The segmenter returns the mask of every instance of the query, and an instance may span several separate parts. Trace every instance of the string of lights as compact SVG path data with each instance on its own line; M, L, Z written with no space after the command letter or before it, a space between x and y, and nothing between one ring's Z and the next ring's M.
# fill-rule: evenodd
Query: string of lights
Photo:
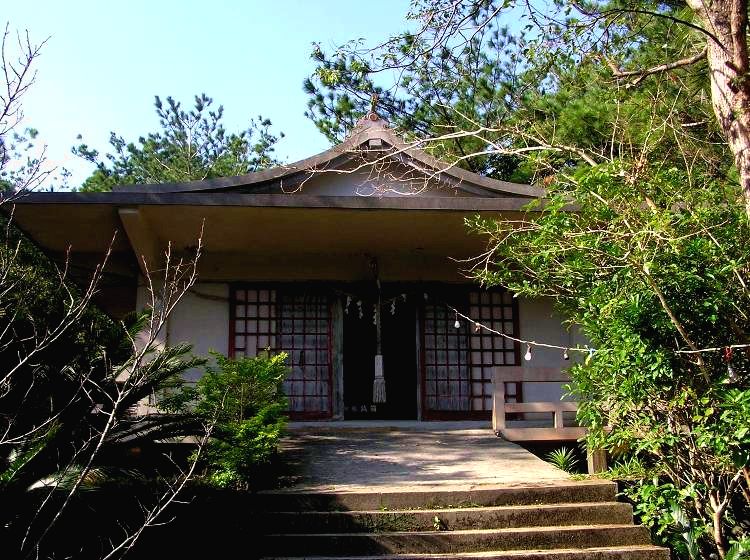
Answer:
M722 382L726 384L733 384L740 381L740 377L737 373L732 365L733 355L735 349L745 349L750 348L750 344L735 344L721 347L711 347L692 350L678 350L677 354L694 354L720 352L722 353L722 358L727 367L727 376Z
M677 350L676 353L681 354L692 354L705 353L726 351L726 349L743 349L750 348L750 344L734 344L730 345L717 347L710 347L698 349L682 350Z
M569 360L569 352L578 352L585 353L591 356L596 352L596 349L586 346L565 346L541 342L519 338L497 330L490 327L468 316L449 304L444 305L455 314L456 319L454 325L457 329L461 327L461 323L459 317L474 325L474 332L477 333L483 329L494 334L520 344L526 345L526 351L524 357L526 361L532 360L532 347L538 347L562 350L564 360Z
M533 360L532 349L536 347L553 349L562 351L564 360L569 360L571 351L587 354L589 358L593 356L595 352L602 351L588 346L566 346L519 338L493 328L467 315L448 303L436 301L427 294L423 293L425 301L432 299L436 303L444 305L455 317L454 328L461 329L461 319L473 326L474 333L478 333L484 330L518 344L525 345L526 349L524 356L525 361ZM704 353L721 352L723 360L727 364L728 382L733 382L738 378L736 373L732 367L733 351L739 349L750 349L750 344L730 344L732 345L710 347L695 349L687 349L675 350L676 354L690 355ZM396 314L396 305L398 301L407 301L407 293L402 293L381 302L383 307L389 306L391 315ZM350 294L342 292L346 296L345 313L348 313L350 305L356 302L359 318L363 319L362 299ZM377 303L373 305L373 322L377 322L377 314L381 312Z
M559 350L563 352L563 360L569 360L569 352L577 352L593 356L597 349L587 346L566 346L519 338L497 330L465 314L450 304L443 302L438 302L455 314L454 328L459 329L461 325L460 318L472 325L476 334L482 330L526 346L526 351L523 358L529 362L532 358L532 348L539 347ZM363 306L363 299L353 294L339 291L340 295L345 296L344 312L348 314L351 305L355 304L357 308L357 314L360 319L364 318ZM382 307L389 306L391 315L396 313L396 302L401 301L406 301L408 296L405 292L381 302ZM377 321L377 315L380 311L378 304L373 304L373 323ZM428 294L424 292L423 296L426 301L432 299Z
M459 317L474 325L475 332L479 332L482 329L515 342L526 345L526 351L524 359L528 361L532 359L531 352L531 347L541 347L561 350L564 352L563 357L566 360L570 359L568 353L573 351L577 352L588 353L590 357L599 350L586 346L569 347L530 340L521 339L493 329L462 313L457 309L449 304L445 304L447 308L454 312L456 317L455 328L460 328L460 324ZM729 378L734 379L736 375L730 363L733 357L732 351L736 349L750 349L750 344L732 344L732 345L703 348L692 350L676 350L676 354L692 354L716 352L722 352L723 359L728 364Z

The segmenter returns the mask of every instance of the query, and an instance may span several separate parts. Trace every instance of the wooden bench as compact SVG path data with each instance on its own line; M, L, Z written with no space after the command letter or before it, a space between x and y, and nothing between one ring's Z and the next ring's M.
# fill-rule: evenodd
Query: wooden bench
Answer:
M558 368L548 367L538 367L534 368L514 366L495 367L494 374L493 419L493 429L498 436L510 441L570 441L579 439L586 435L586 429L579 427L564 427L563 412L577 412L577 403L569 401L545 402L532 402L510 403L506 402L505 383L544 382L566 382L570 380L569 376ZM548 413L553 415L553 427L508 427L505 415L515 413Z
M493 403L493 429L497 435L509 441L521 442L568 441L578 440L586 435L586 427L564 427L563 412L576 412L579 403L571 401L506 403L505 383L544 382L570 382L569 376L558 368L546 367L538 367L534 368L514 366L495 367ZM508 427L505 415L516 413L549 413L553 415L553 427ZM607 466L606 454L603 450L587 449L588 472L592 474L606 470Z

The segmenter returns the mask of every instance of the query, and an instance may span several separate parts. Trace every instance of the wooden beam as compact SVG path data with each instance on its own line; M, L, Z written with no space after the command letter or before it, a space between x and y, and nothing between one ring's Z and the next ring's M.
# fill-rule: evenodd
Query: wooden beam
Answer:
M558 367L541 367L499 366L494 369L493 415L492 420L495 433L511 441L554 441L577 440L586 434L586 428L564 426L563 412L576 412L579 404L571 401L506 403L505 382L544 382L567 381L571 378ZM552 413L554 417L553 428L506 428L506 413Z
M494 432L499 435L505 429L506 421L506 410L507 404L505 401L505 383L502 381L498 381L497 376L494 383L493 398L492 423Z
M578 427L568 427L566 428L507 428L499 431L500 436L509 441L574 441L586 436L586 428Z
M423 335L421 331L422 327L421 328L422 323L420 319L420 306L415 304L414 308L415 312L414 316L415 324L415 344L417 360L417 374L416 394L415 396L417 400L417 421L423 421L423 371L424 373L422 355L423 355L422 344Z
M144 278L162 268L164 256L161 244L146 218L139 208L119 208L118 214L132 249L137 259L139 267Z
M571 401L547 402L542 402L537 402L505 403L505 409L506 413L522 413L526 412L533 413L550 413L559 411L562 412L576 412L578 408L578 403Z

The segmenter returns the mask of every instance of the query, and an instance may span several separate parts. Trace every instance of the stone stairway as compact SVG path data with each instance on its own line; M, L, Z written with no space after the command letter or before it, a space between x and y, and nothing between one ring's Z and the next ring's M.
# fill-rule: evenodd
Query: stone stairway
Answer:
M254 519L254 527L263 535L260 539L260 555L269 558L339 558L408 560L454 558L512 559L524 558L554 560L594 559L669 560L669 550L651 545L647 528L634 525L631 506L615 501L615 484L608 482L582 482L564 481L559 483L456 490L423 490L416 487L388 491L267 493L260 496L260 506Z

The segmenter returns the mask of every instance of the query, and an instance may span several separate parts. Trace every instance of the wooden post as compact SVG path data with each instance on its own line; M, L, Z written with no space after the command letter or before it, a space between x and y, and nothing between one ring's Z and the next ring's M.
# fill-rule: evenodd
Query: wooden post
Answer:
M333 376L332 374L333 391L332 389L333 402L332 405L333 419L338 420L344 420L344 390L343 345L343 325L344 321L343 304L340 297L336 297L333 303L332 314L332 343L331 347Z
M497 373L498 368L495 368L494 374L493 393L493 402L492 421L493 429L496 434L500 435L505 428L506 423L505 400L505 384L503 379Z
M554 420L553 424L554 428L559 429L564 428L563 411L561 408L557 408L554 412Z
M423 393L423 374L422 349L422 338L420 314L420 305L414 305L415 315L415 330L416 340L415 344L417 369L416 374L417 378L415 399L417 399L417 421L423 421L423 401L422 397Z
M592 449L587 446L587 458L588 474L595 474L605 471L607 468L607 464L606 451L599 449Z

